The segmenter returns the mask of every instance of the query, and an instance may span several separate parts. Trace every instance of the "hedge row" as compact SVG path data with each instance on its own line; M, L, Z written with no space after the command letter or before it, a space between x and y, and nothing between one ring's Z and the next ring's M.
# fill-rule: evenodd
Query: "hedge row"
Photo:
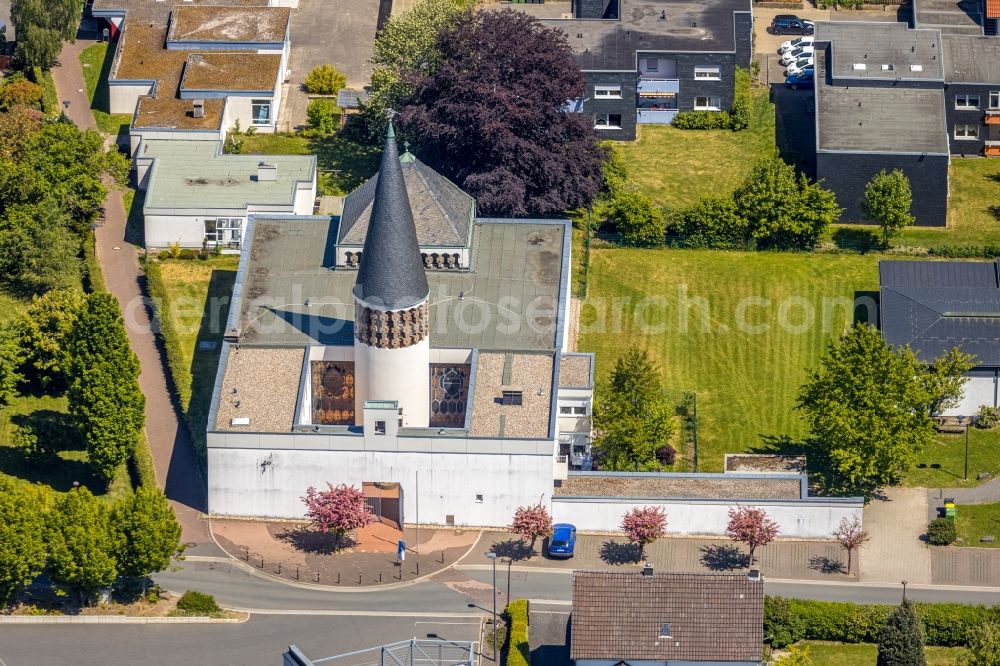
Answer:
M505 666L530 666L530 655L528 635L528 601L523 599L509 603L504 613L508 626L508 648Z
M144 428L141 436L134 449L130 461L130 470L132 477L133 485L151 488L157 488L157 483L154 462L151 451L147 434Z
M877 643L879 633L895 606L884 604L865 605L848 602L832 602L790 599L767 596L764 603L764 635L771 638L773 646L779 649L802 640L832 641L850 643ZM927 645L953 647L966 645L969 631L987 620L1000 620L1000 608L959 604L918 604L916 610L925 627Z
M751 81L750 72L744 68L736 68L734 79L734 99L730 111L686 111L677 113L671 123L675 128L697 130L728 129L735 131L745 130L749 126L751 115L751 101L750 87Z
M83 248L84 270L87 292L92 293L106 290L105 283L101 267L96 256L96 237L94 231L90 231L84 236L83 243Z
M1000 245L996 244L980 245L948 245L929 249L928 254L932 256L937 256L947 258L986 258L991 259L1000 256Z

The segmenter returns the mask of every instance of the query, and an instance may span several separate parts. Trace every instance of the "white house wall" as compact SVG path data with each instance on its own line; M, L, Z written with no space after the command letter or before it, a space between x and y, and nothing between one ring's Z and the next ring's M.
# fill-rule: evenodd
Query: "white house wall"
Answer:
M313 211L316 194L316 177L314 172L312 183L306 184L298 185L295 193L294 202L294 213L297 215L311 215Z
M145 243L146 247L159 248L167 247L176 243L181 247L198 248L202 247L205 234L204 217L179 215L144 215Z
M862 517L863 502L826 501L821 499L801 500L724 501L719 500L663 499L570 498L555 496L552 502L552 513L554 522L570 522L582 531L619 532L623 514L636 507L659 506L665 509L669 533L684 535L725 535L729 508L738 504L764 509L779 526L781 536L797 538L828 538L844 517Z
M977 414L981 405L997 406L997 385L996 372L991 371L974 371L965 386L963 397L959 405L954 408L945 410L941 413L947 416L973 416Z
M225 127L231 129L238 120L242 133L252 126L258 133L274 133L280 99L280 95L267 94L258 96L242 96L230 95L226 97L225 108ZM271 125L253 125L252 120L252 102L257 99L270 101L272 106L271 111Z
M408 523L446 524L447 516L454 516L455 525L506 526L518 506L538 502L541 495L552 492L552 455L441 453L393 451L326 451L308 450L208 448L208 503L210 513L220 515L302 518L304 511L301 497L309 486L326 488L326 482L359 486L366 481L400 483L403 489L404 521ZM420 492L418 518L417 511L417 485Z
M113 80L109 82L109 109L111 114L126 114L131 115L135 112L139 97L151 94L153 86L151 83L133 84L135 83L118 83Z

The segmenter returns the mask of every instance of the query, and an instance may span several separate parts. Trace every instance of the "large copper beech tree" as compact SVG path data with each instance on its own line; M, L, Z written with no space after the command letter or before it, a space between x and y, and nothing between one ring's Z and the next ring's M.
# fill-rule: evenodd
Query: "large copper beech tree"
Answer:
M549 215L588 205L599 193L602 182L601 165L608 155L598 142L590 116L567 111L567 101L585 97L585 79L572 55L564 34L519 11L463 11L452 25L438 32L439 66L403 73L413 81L413 94L399 106L398 122L405 136L416 141L419 158L477 198L477 208L482 214L509 216Z

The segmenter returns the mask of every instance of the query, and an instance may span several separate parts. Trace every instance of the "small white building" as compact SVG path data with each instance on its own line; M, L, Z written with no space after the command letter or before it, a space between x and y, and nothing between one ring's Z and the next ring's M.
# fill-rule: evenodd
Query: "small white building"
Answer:
M175 245L185 248L219 247L225 250L238 251L241 247L247 219L253 213L308 215L312 212L317 182L316 157L311 155L275 155L223 154L221 141L145 139L140 143L134 159L138 187L146 192L143 207L145 242L146 248L164 248Z
M194 4L178 4L140 0L95 0L93 16L107 20L117 38L114 58L108 80L110 113L133 114L130 132L133 153L142 139L220 139L236 125L262 132L275 132L282 95L282 84L287 80L290 49L290 9L287 3L271 2L269 6Z

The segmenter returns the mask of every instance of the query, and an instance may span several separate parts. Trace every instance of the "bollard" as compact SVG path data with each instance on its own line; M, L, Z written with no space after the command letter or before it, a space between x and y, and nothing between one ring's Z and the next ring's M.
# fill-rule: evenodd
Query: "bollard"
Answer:
M319 582L319 571L315 572L315 582Z
M359 577L358 584L361 585L362 583L362 576L363 574L359 572Z
M440 559L441 564L444 564L445 560L444 553L443 549L441 552L441 561Z
M278 576L279 575L281 575L282 571L282 565L279 561L277 571Z
M265 565L264 557L262 555L261 557L261 561L260 568L263 569Z
M295 578L297 580L299 580L299 567L296 567Z
M379 575L378 583L382 583L382 573L380 570Z
M336 583L339 585L341 582L341 575L339 571L337 573L337 579Z
M419 568L419 561L417 561L416 564L416 575L418 576L420 575Z

